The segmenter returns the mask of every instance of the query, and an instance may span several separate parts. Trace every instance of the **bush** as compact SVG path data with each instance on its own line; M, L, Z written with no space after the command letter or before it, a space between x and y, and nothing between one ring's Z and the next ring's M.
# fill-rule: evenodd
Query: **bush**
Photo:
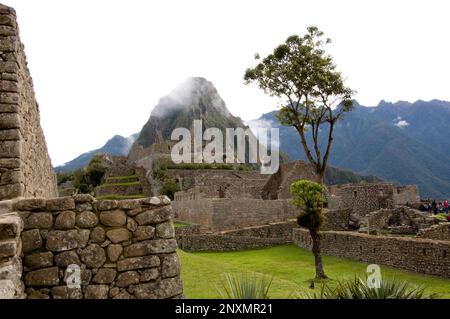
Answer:
M270 299L268 294L273 278L269 279L268 277L263 276L259 276L242 273L238 273L236 274L225 274L225 280L222 284L221 288L217 288L218 294L219 299Z
M172 201L174 198L174 193L180 190L178 183L173 179L171 178L166 178L164 181L160 190L160 194L168 196Z
M298 294L296 297L300 299L433 299L437 297L437 294L425 295L425 288L421 286L414 286L405 281L402 282L395 279L391 280L381 281L380 288L369 288L364 280L357 277L352 281L338 281L336 287L332 288L327 284L323 285L319 293L308 293Z

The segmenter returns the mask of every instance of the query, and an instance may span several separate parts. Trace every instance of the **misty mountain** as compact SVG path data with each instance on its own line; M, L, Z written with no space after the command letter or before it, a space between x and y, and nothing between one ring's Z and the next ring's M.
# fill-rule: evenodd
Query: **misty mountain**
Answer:
M227 108L225 103L212 83L204 78L198 77L192 77L187 79L166 96L162 97L151 113L148 121L143 127L129 154L129 160L135 160L139 157L137 149L142 148L143 150L159 140L170 140L172 132L175 128L183 128L192 129L193 121L201 119L203 123L203 129L215 127L221 129L224 133L226 128L246 127L240 118L232 115Z
M87 166L92 157L96 154L102 153L103 154L109 154L115 156L127 156L132 145L138 136L138 132L128 137L124 137L119 135L115 135L114 137L107 141L105 145L98 149L94 150L84 153L72 160L68 162L61 166L55 167L55 171L60 172L68 172L76 170Z
M436 100L428 102L420 101L413 103L404 102L390 103L382 101L375 107L366 107L356 103L354 111L346 115L344 120L338 123L335 130L335 136L329 164L335 167L349 169L360 174L377 176L384 180L404 184L418 184L421 192L422 197L434 197L439 198L450 197L450 163L449 159L450 151L449 145L450 133L448 129L450 121L450 103ZM307 160L297 133L292 127L281 126L275 116L278 111L273 111L262 116L259 120L253 121L253 125L262 121L264 126L271 125L280 129L280 149L285 152L293 159L300 159ZM325 145L328 131L325 129L321 131L321 145ZM307 137L311 140L309 133Z

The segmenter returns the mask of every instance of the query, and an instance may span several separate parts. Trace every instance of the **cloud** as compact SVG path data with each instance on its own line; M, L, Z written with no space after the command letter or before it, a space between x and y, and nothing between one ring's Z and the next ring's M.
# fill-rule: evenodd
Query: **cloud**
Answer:
M396 126L400 128L403 128L410 125L407 121L403 120L399 120L398 122L394 124Z

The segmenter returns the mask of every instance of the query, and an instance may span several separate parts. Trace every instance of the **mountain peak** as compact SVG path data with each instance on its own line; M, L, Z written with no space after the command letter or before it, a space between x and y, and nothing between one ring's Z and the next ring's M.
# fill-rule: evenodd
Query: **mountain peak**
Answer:
M203 120L203 124L204 128L215 127L222 129L240 127L245 127L241 120L231 114L227 108L225 103L214 86L213 83L202 77L190 77L182 82L167 95L161 98L153 110L148 121L143 128L136 143L145 148L156 142L159 135L164 140L169 140L172 132L175 128L182 127L190 129L194 120Z

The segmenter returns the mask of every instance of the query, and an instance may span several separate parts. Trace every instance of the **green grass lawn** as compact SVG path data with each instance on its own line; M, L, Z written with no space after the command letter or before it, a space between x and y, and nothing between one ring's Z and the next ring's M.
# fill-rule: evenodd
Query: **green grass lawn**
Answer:
M232 252L215 252L189 253L179 250L178 252L181 259L181 270L186 298L196 299L207 298L217 298L216 287L220 286L224 274L235 272L252 272L263 275L273 276L273 280L269 294L271 298L288 298L293 292L308 288L314 276L314 259L312 253L293 245L284 245L267 248ZM426 293L439 293L441 298L450 298L450 280L438 277L417 274L384 266L380 266L383 278L395 278L408 281L413 284L427 286ZM367 264L346 259L324 256L323 260L325 271L330 278L330 284L335 280L352 279L356 276L365 277ZM320 284L316 284L316 289L320 289Z

